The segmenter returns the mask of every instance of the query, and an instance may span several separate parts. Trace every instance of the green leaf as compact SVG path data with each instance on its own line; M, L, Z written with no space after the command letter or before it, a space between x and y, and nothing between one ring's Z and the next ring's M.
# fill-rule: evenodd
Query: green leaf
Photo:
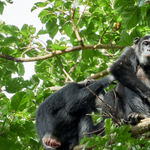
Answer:
M71 7L71 5L72 3L68 1L69 2L64 3L64 7L67 9L70 9Z
M130 36L124 29L121 33L121 37L119 42L117 43L121 46L132 46L133 45L133 41L132 41Z
M5 25L1 28L6 32L4 33L9 34L11 31L11 26L9 25Z
M26 121L24 125L23 126L25 129L25 133L29 136L34 137L36 135L36 131L35 124L32 122Z
M13 25L4 25L2 28L5 32L7 34L17 35L19 32L20 34L20 32L19 28Z
M47 65L46 61L42 61L38 63L35 67L35 71L38 72L44 72L46 69Z
M9 47L5 47L2 49L2 53L6 55L11 55L15 52Z
M31 10L31 12L40 7L46 7L48 3L47 1L45 2L39 2L35 3Z
M38 79L36 75L33 75L31 79L30 80L32 83L32 89L33 89L38 86L39 82L40 82L39 79L39 77ZM31 95L31 94L30 93L30 95Z
M18 74L19 76L23 76L25 72L25 69L23 64L19 62L20 63L17 63Z
M58 30L58 25L56 24L57 22L57 18L51 18L48 22L47 24L46 22L46 27L50 37L53 39L56 34L57 34Z
M4 84L9 81L11 78L11 76L12 72L6 68L2 68L4 69L0 70L0 86L6 85Z
M63 28L68 37L70 37L73 31L73 26L71 22L68 23L63 26Z
M16 62L9 61L6 66L7 70L12 71L10 72L15 73L17 71L17 67L15 63Z
M88 64L90 60L91 62L93 59L93 50L83 50L82 53L82 58L85 62L86 63Z
M13 1L11 0L6 0L8 3L13 4Z
M47 8L41 11L39 15L37 16L40 18L41 22L45 24L48 20L49 22L49 20L53 15L49 12L53 12L54 11L53 8L49 8L51 7ZM54 17L55 17L55 16L54 15Z
M150 12L150 9L147 10L146 18L146 22L149 27L150 27L150 14L149 16Z
M140 18L140 14L141 12L138 6L132 6L134 7L130 7L124 11L123 11L121 15L122 15L122 24L127 28L125 29L130 29L137 25L138 21L139 23Z
M6 91L10 93L14 93L22 89L23 88L23 84L24 82L23 78L19 77L21 78L14 78L7 81L6 86Z
M47 40L46 43L47 43L47 47L50 48L51 48L51 44L54 43L50 40Z
M73 52L69 53L69 54L71 58L74 62L77 62L77 58L78 59L80 55L80 51L77 51Z
M63 50L67 47L65 46L61 46L57 44L51 44L51 46L54 51L57 50Z
M143 33L139 31L139 30L135 28L131 33L130 35L132 39L133 42L134 38L139 37L139 38L143 37Z
M14 134L13 132L14 136L10 136L11 131L10 133L9 131L9 133L5 134L3 138L1 135L0 140L1 144L0 145L0 150L9 150L13 149L18 150L22 148L22 145L17 142L16 138L15 133Z
M21 29L21 31L26 31L28 29L28 25L26 24L24 24Z
M46 88L47 87L55 86L53 83L47 80L44 80L43 84Z
M22 111L26 108L27 104L31 97L28 93L27 95L26 92L19 92L15 94L11 99L11 108L16 111Z
M48 31L46 30L41 29L37 34L37 35L48 34Z
M105 119L105 126L106 130L105 128L105 134L108 135L110 134L110 128L112 124L113 123L111 118L107 119Z
M119 146L116 147L112 149L114 150L129 150L128 147L129 146L123 145Z
M4 3L0 1L0 13L2 16L4 8Z
M21 137L25 137L26 136L25 129L21 124L17 123L12 123L10 127L10 130L15 133L17 133L17 135Z
M0 36L0 40L4 39L4 37L1 33Z
M11 101L7 98L6 97L2 92L0 95L0 101L1 111L3 114L7 114L9 110L10 102Z
M17 42L18 39L15 37L7 37L3 40L5 41L1 44L4 46L10 45L11 44Z
M115 0L114 3L114 9L117 11L123 11L124 8L128 8L130 6L134 5L135 1L134 3L134 0Z

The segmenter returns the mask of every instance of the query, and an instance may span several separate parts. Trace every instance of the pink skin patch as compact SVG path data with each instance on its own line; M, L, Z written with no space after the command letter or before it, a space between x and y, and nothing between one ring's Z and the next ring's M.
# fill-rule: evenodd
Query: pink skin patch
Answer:
M58 140L49 138L45 138L44 140L43 138L43 141L46 146L50 146L52 148L58 148L62 145L61 144Z

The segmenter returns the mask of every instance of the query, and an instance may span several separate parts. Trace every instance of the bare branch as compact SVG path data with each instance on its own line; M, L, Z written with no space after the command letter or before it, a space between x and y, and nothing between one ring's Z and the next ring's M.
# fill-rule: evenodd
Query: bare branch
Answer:
M77 38L80 43L82 49L84 49L84 45L82 40L77 29L77 26L75 25L74 20L75 9L73 9L75 8L71 9L71 12L72 16L71 14L71 19L74 29L75 33Z
M61 88L65 86L60 87L62 86L53 86L55 87L50 87L50 91L57 91L61 89Z
M109 75L110 68L107 68L107 69L99 73L94 74L96 75L91 76L92 79L97 79L102 78L108 75Z
M143 134L150 131L150 118L146 118L142 120L141 119L140 123L136 124L138 125L132 126L131 127L130 133L131 132L133 137Z
M81 60L80 58L79 61L70 69L69 74L72 72L73 72L73 71ZM68 81L68 77L67 77L65 82L67 83Z
M76 67L81 60L81 57L78 62L70 69L69 73L71 73Z
M0 53L0 57L2 58L16 62L27 62L38 61L43 60L54 57L54 56L58 56L62 54L68 53L81 50L88 50L89 48L90 50L94 49L92 50L97 49L122 49L125 47L114 45L116 44L110 44L112 45L108 44L109 45L105 44L106 45L101 44L99 45L84 45L84 48L82 49L82 47L80 46L76 46L67 48L64 50L58 50L54 51L49 54L47 54L43 56L37 57L23 58L19 57L18 59L18 57L14 57Z
M33 49L34 48L31 47L27 48L21 55L21 59L25 53Z

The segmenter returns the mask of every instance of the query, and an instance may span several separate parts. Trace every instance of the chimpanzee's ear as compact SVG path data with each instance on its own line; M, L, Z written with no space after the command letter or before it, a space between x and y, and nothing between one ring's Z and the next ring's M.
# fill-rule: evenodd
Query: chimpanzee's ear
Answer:
M135 46L136 45L137 45L140 40L140 38L138 37L136 37L133 42Z

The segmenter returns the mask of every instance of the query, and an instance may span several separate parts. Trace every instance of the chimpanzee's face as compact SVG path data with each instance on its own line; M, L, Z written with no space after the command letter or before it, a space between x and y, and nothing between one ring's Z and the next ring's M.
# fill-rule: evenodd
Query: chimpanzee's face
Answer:
M150 66L150 36L146 36L141 39L139 41L136 46L136 49L135 49L137 57L138 57L140 64L146 66L144 65L149 66Z

